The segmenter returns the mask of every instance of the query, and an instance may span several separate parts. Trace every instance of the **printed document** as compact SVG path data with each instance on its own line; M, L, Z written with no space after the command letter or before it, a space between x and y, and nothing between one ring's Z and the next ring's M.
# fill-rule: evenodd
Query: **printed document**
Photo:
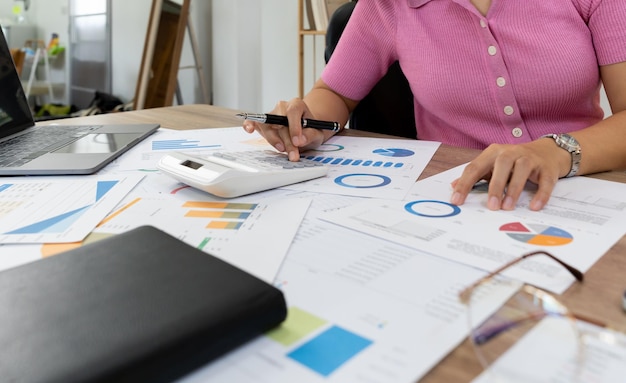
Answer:
M534 191L525 190L515 211L491 211L486 208L487 191L473 191L462 206L454 206L448 202L451 195L450 183L462 173L462 166L415 183L404 201L372 200L326 214L322 218L330 222L435 255L486 270L492 270L525 253L540 250L546 250L584 273L626 233L626 184L583 177L564 179L558 182L548 203L540 212L531 211L527 208ZM563 267L545 257L540 256L526 260L506 273L510 276L561 294L575 280Z
M124 175L102 175L53 177L49 176L33 177L0 177L0 240L1 244L20 243L54 243L79 241L86 237L89 233L142 179L143 175L128 174Z
M182 379L178 383L213 382L244 382L251 381L263 383L330 382L408 383L417 381L467 337L468 329L465 307L457 298L460 290L484 275L482 271L337 226L329 225L315 219L305 219L274 284L285 293L289 308L287 320L280 327ZM493 301L495 307L503 303L501 299Z

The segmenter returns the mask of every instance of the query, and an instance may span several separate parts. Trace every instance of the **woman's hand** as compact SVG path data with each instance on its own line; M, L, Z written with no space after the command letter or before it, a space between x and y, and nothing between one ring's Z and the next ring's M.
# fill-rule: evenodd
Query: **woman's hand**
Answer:
M257 131L278 151L287 153L290 161L298 161L300 157L300 151L316 147L323 143L325 139L324 133L320 130L312 128L302 128L301 122L302 118L314 118L304 101L298 98L295 98L290 101L279 101L270 113L274 114L287 116L289 123L289 127L278 125L265 124L247 120L243 122L243 127L246 132L251 133Z
M458 205L463 204L468 194L476 182L482 179L489 181L487 208L491 210L510 210L514 209L527 181L530 181L538 185L538 190L530 202L529 209L536 211L542 209L548 201L558 179L568 173L571 166L571 155L556 145L552 139L542 138L529 143L516 145L493 144L488 147L476 158L467 165L461 177L452 182L453 192L451 203Z

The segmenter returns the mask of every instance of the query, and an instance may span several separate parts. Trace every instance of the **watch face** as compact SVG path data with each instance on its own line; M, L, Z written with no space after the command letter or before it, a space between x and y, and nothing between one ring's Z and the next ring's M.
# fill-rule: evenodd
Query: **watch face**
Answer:
M558 136L560 143L559 141L560 146L571 152L580 150L580 147L578 141L573 137L567 134L562 134Z
M564 139L564 143L568 145L569 146L577 146L577 142L572 136L563 134L562 137Z

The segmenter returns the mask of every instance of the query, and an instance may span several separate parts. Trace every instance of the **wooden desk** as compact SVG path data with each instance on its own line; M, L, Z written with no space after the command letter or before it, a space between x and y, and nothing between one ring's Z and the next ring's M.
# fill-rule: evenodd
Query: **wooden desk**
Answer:
M626 314L621 308L621 298L626 286L626 235L606 253L585 275L585 281L580 284L574 283L562 296L562 301L577 314L602 322L622 332L626 332ZM164 128L179 129L191 129L241 126L242 121L234 116L239 111L207 105L185 105L100 115L63 120L50 121L41 124L60 123L76 124L95 123L128 123L159 122ZM475 358L470 344L467 340L447 357L420 381L424 382L468 382L482 370ZM419 179L425 178L469 161L477 155L480 151L442 145ZM592 176L596 178L626 183L626 172L608 172ZM351 130L346 130L340 134L359 136L386 137L381 135Z

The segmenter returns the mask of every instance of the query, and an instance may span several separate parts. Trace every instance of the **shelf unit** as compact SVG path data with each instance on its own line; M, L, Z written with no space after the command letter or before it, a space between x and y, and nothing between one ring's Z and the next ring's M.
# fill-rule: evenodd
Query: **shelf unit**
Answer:
M25 88L25 95L27 99L31 96L48 94L51 102L54 97L52 85L50 81L50 64L47 51L46 46L43 40L27 40L25 43L25 47L30 48L34 53L30 67L29 75ZM37 71L40 60L43 62L44 78L37 81Z
M312 60L313 64L313 71L315 76L315 62L316 52L315 45L317 36L325 36L326 32L325 30L314 30L305 28L305 0L298 0L298 68L299 73L298 78L298 94L301 99L304 95L305 65L305 39L312 36L313 58Z

